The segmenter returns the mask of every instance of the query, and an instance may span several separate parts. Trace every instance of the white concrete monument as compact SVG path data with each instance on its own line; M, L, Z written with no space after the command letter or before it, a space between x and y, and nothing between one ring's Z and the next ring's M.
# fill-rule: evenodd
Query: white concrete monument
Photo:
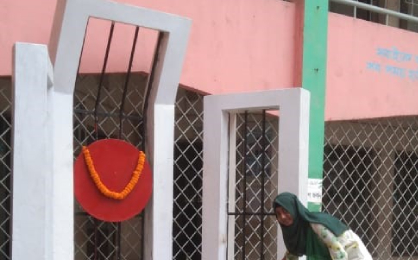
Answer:
M48 46L49 54L45 45L17 43L14 48L13 141L13 223L12 253L14 260L39 259L74 260L73 141L73 96L76 76L88 19L91 17L149 28L162 32L163 37L153 83L148 110L147 140L148 148L147 154L153 169L153 196L146 211L146 232L145 259L172 260L172 205L166 201L173 201L173 154L174 132L174 105L191 25L190 19L178 16L105 0L58 0L50 42Z

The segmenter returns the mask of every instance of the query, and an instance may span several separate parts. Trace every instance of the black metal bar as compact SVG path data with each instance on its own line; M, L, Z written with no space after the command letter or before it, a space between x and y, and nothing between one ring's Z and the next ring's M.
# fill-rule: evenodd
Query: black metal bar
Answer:
M111 44L113 36L115 22L113 21L112 21L109 34L107 46L101 73L100 77L99 82L96 100L95 104L94 115L95 123L96 139L98 139L98 120L97 113L100 102L102 86L105 72L106 70L108 60L110 49Z
M136 26L131 51L128 67L123 90L121 103L119 111L119 133L118 135L119 139L122 139L123 128L124 110L127 92L129 84L132 69L132 65L134 57L136 46L137 40L138 38L139 26ZM117 260L121 260L121 222L117 222L116 225L116 254Z
M265 176L266 172L265 171L266 149L267 145L266 136L266 112L267 111L263 110L262 123L262 134L261 147L262 145L261 164L262 169L261 178L261 210L262 215L261 213L260 241L261 239L260 248L261 253L260 251L261 260L264 260L264 214L265 210L264 210L265 188Z
M163 32L159 32L157 42L154 53L153 61L146 88L146 92L144 97L143 114L142 136L143 137L142 146L142 150L145 152L146 145L145 132L147 120L147 115L149 99L151 91L152 86L154 81L155 74L155 70L159 60L159 55L163 36Z
M94 222L94 260L97 260L98 252L98 223L97 225L98 220L96 218L92 217Z
M81 212L77 212L76 211L75 216L92 216L88 213L83 211L84 212L79 211ZM132 218L141 218L141 216L139 215L137 215Z
M81 63L81 61L83 54L85 44L86 36L87 35L84 35L82 47L80 54L78 65L77 72L77 76L78 76ZM90 19L90 17L87 21L86 29L87 28L88 28L89 23Z
M114 26L114 22L111 23L111 24L106 51L103 64L99 82L98 90L96 99L95 104L95 108L93 112L94 116L95 126L94 124L95 137L96 141L99 137L98 120L98 109L100 102L101 90L105 72L107 65L110 48L111 43L113 36ZM98 220L94 218L94 260L98 259L98 244L97 246L98 240Z
M141 259L144 259L144 255L145 241L144 237L145 231L145 222L144 211L143 211L138 215L137 216L141 218Z
M117 238L116 244L117 260L123 259L121 257L121 230L122 230L121 226L121 222L117 222L116 225L117 225L116 228L116 234L117 232L116 240Z
M269 213L263 212L264 213L258 212L228 212L227 215L232 216L245 216L243 215L250 216L259 216L263 215L268 216L266 215L271 216L269 215L274 216L275 216L275 213L273 212L267 212Z
M243 188L243 203L244 201L243 210L244 214L241 216L243 216L242 220L243 232L242 253L242 260L245 260L246 252L246 217L247 215L245 214L247 205L247 199L246 195L247 185L247 177L246 179L247 171L247 158L248 148L247 150L248 140L247 136L248 134L248 113L249 112L245 111L244 118L244 145L243 143L244 148L243 155L244 155L243 166L243 175L244 173L243 180L244 183Z
M76 81L74 87L74 94L72 95L76 96L77 84L77 80L80 79L80 73L79 73L81 62L83 55L85 43L86 37L86 35L84 35L82 47L80 54L77 70ZM88 19L87 23L86 28L88 28L88 26L90 19ZM75 108L77 105L76 103L75 106L73 108L73 114L75 110ZM79 121L84 121L84 116L83 118Z
M119 126L120 124L119 131L119 138L121 138L123 130L123 119L124 109L127 92L128 87L130 79L132 67L133 60L135 52L137 40L138 38L139 26L136 26L133 43L132 45L128 68L126 77L123 91L121 104L119 112Z

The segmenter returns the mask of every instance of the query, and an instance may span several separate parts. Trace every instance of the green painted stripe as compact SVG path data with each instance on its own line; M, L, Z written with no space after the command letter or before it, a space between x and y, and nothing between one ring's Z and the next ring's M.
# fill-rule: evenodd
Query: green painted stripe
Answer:
M326 74L327 48L328 14L328 0L305 0L304 9L303 44L302 82L302 87L310 91L311 95L310 116L309 145L309 178L323 179L323 162L324 140L324 118L325 96ZM315 211L320 210L321 205L314 203L308 203L308 209Z
M307 204L309 210L312 212L317 212L321 211L321 209L322 205L319 203L308 202L308 206Z

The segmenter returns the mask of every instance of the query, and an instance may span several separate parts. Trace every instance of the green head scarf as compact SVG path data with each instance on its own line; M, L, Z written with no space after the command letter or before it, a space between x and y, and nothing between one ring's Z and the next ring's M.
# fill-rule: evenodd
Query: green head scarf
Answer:
M291 254L299 256L306 255L311 259L331 259L329 252L324 243L322 243L312 229L309 223L316 223L321 224L328 228L334 235L339 236L349 228L336 218L328 214L319 212L311 212L305 207L302 204L296 196L292 193L284 192L275 197L273 204L274 211L279 206L284 208L288 212L289 212L293 219L292 225L288 226L281 226L284 241L287 249Z

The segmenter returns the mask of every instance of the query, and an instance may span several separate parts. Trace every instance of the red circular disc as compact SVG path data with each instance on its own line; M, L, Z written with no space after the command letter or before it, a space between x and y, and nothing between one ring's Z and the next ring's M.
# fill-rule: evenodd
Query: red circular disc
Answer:
M137 183L131 192L124 199L120 200L109 198L102 194L93 181L88 170L82 151L75 161L74 170L74 181L75 197L86 212L98 219L110 222L119 222L129 219L138 214L143 210L150 198L152 191L152 176L150 166L146 160L141 174ZM123 190L129 182L136 167L138 162L139 152L137 148L130 144L124 141L116 139L102 139L91 144L87 147L89 151L95 168L102 182L109 190L119 192Z

